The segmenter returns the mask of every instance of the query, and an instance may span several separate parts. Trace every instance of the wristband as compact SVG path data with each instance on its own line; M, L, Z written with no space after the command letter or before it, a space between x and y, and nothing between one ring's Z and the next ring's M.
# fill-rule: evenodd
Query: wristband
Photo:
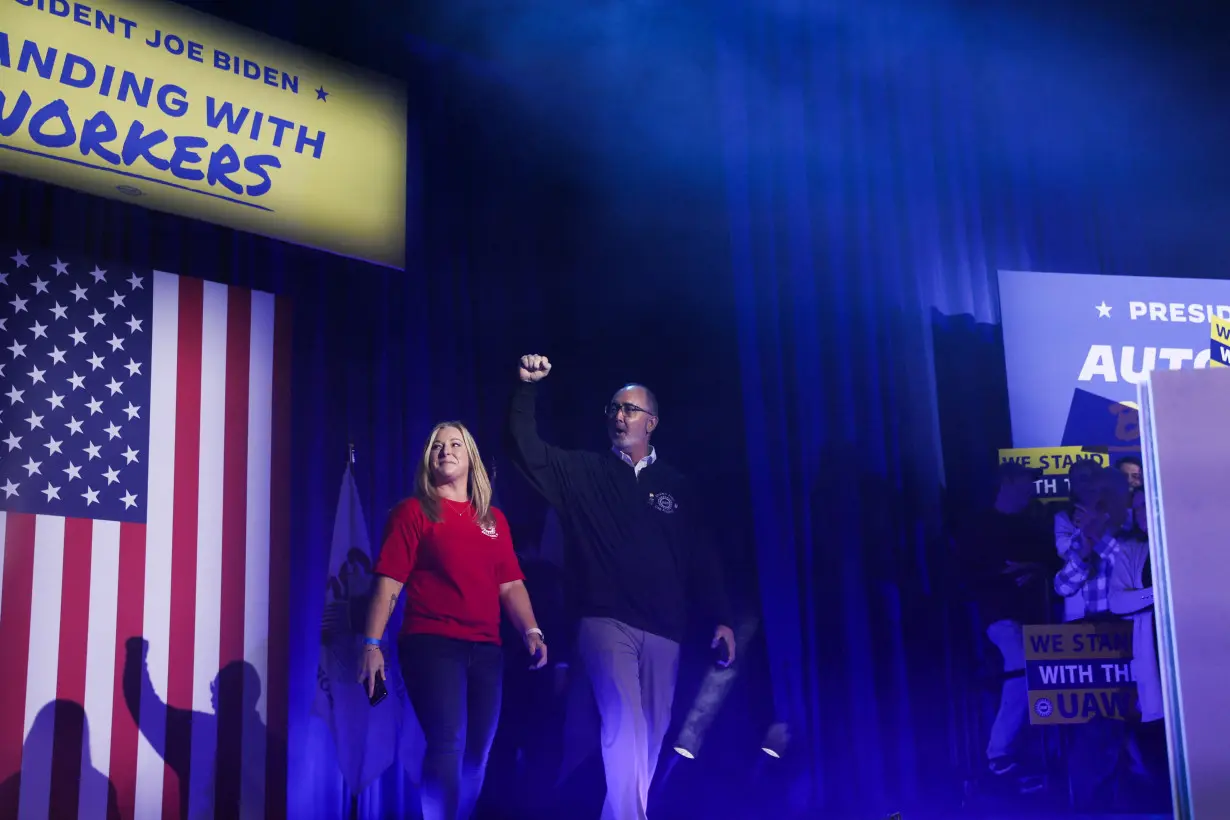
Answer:
M364 636L364 644L370 646L379 646L381 642L380 639L368 637Z
M525 638L527 641L530 635L537 635L541 641L545 642L545 636L542 630L536 627L525 630Z

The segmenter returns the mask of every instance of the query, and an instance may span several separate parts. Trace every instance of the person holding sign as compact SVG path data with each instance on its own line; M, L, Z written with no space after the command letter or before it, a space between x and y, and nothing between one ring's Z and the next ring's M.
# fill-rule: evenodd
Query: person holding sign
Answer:
M1077 598L1083 606L1084 616L1081 620L1090 622L1120 618L1110 607L1111 578L1125 557L1121 536L1131 499L1127 478L1118 469L1106 467L1093 474L1075 501L1073 521L1076 527L1067 561L1053 581L1056 592L1068 599ZM1115 801L1116 785L1122 769L1125 733L1123 720L1095 716L1088 722L1074 729L1069 758L1069 770L1074 806L1081 811L1106 811Z
M1028 720L1027 682L1021 674L1025 667L1023 625L1048 622L1046 584L1060 562L1052 549L1050 522L1034 498L1035 472L1015 461L1005 461L999 466L999 484L993 508L963 523L960 540L961 558L967 585L974 598L988 637L1001 653L1005 675L998 712L992 726L986 751L990 772L1003 776L1017 768L1016 754L1019 738Z

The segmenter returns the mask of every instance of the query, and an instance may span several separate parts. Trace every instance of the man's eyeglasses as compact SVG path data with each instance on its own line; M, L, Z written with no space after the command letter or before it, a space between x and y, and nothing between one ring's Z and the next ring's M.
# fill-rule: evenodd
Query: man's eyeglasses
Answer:
M646 409L631 403L612 403L605 406L604 413L607 418L614 418L622 410L626 418L638 413L650 413Z

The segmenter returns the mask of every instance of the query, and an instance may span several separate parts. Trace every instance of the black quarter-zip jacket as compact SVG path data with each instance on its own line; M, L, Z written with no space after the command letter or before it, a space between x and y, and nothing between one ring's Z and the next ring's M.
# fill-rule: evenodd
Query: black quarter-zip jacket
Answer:
M515 463L534 488L557 510L565 536L567 597L576 617L607 617L679 642L687 632L689 599L694 599L701 613L717 624L730 626L732 620L718 559L699 523L704 501L691 490L683 475L659 458L636 474L635 469L615 454L568 450L544 443L538 434L535 413L537 385L521 382L514 391L507 419L507 446Z

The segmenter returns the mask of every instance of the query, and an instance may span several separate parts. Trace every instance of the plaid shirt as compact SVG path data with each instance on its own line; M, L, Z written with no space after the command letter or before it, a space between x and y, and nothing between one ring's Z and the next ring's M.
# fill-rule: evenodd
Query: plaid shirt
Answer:
M1067 562L1055 577L1054 586L1056 592L1067 598L1083 593L1086 616L1108 612L1110 608L1109 601L1109 582L1117 560L1121 554L1120 542L1107 534L1093 547L1097 558L1083 559L1075 547L1067 553Z

